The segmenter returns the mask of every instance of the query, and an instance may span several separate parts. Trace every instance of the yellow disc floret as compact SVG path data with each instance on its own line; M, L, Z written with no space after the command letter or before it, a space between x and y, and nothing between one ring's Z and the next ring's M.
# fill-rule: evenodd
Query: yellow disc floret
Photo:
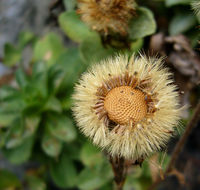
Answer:
M119 124L128 124L131 119L134 123L135 122L139 121L144 118L147 112L147 106L145 101L145 97L144 93L139 90L133 89L132 87L128 86L122 86L113 89L108 93L105 99L104 103L104 107L108 114L109 119Z

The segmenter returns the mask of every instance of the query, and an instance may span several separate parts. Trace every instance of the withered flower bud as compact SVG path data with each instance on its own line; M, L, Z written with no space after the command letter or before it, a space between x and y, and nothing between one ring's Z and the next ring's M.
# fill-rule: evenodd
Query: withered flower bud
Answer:
M112 33L119 33L122 35L126 35L127 33L129 20L134 16L135 12L135 4L134 0L78 0L78 8L77 12L81 15L81 19L94 30L95 30L105 35Z

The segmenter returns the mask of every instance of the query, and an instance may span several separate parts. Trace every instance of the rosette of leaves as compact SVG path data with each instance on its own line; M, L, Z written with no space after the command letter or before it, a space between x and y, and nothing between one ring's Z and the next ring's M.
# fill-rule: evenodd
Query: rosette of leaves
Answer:
M16 71L16 81L17 85L16 87L10 86L3 86L0 90L0 126L1 140L0 144L4 154L7 158L9 160L13 163L19 164L29 159L31 155L34 155L33 149L34 145L37 146L37 149L42 149L45 155L55 158L59 156L62 151L63 144L68 144L74 141L77 137L77 133L73 123L71 115L69 110L71 103L70 97L73 89L72 87L77 78L83 70L84 65L80 66L81 60L76 48L67 50L64 54L59 57L58 63L48 67L46 63L40 62L34 63L29 75L21 68Z

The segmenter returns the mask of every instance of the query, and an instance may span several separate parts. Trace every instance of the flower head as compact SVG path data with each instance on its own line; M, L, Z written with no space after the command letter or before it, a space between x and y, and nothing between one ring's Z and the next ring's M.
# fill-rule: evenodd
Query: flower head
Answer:
M197 16L200 16L200 2L196 0L197 1L192 1L191 5L193 10L194 10Z
M121 156L127 159L138 159L147 156L163 147L172 135L180 117L180 110L178 100L178 93L172 79L170 78L172 74L168 70L167 68L163 68L162 59L150 59L143 57L137 58L133 56L130 59L126 56L118 56L115 58L111 58L93 66L88 72L84 73L75 88L75 92L73 96L74 101L74 105L73 109L78 125L84 134L92 139L94 143L108 150L114 156Z
M131 18L135 13L135 5L134 0L78 0L78 13L82 15L81 16L82 20L86 23L93 29L106 35L112 32L116 33L120 33L122 35L127 35L128 23Z

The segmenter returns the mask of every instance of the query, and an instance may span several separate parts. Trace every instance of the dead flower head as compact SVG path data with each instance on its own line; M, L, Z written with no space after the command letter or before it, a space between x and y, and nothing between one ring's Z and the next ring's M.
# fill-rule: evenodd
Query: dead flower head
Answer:
M74 101L74 105L73 109L78 125L84 134L92 139L94 143L108 150L112 156L121 156L127 159L138 159L147 156L163 147L172 135L180 117L180 111L178 97L178 93L171 77L172 74L167 69L162 67L162 59L152 59L143 57L137 58L133 56L129 59L125 56L120 55L115 58L111 58L93 66L88 72L84 73L75 88L75 92L73 96Z
M193 1L192 0L191 5L193 10L195 11L196 15L200 17L200 2L197 0Z
M92 28L92 29L97 31L106 35L112 32L116 33L120 33L122 35L127 35L128 23L131 18L135 13L135 4L134 0L78 0L78 11L77 11L81 16L82 20Z

